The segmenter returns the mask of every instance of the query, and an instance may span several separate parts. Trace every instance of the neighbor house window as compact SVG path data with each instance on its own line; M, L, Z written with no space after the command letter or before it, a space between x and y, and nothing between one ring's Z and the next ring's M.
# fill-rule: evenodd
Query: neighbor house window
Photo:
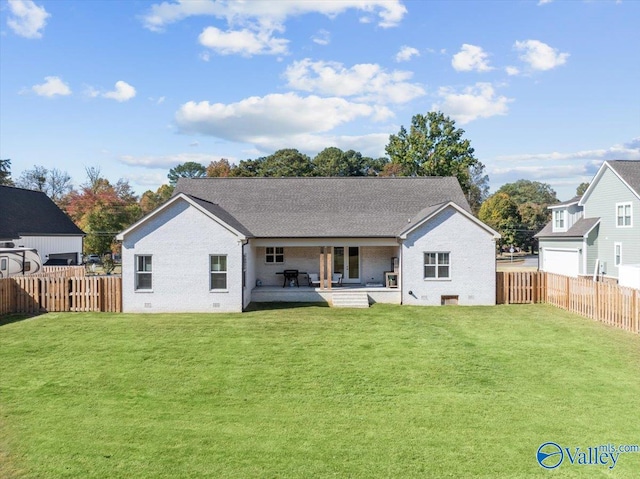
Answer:
M561 230L565 229L565 211L563 210L555 210L554 213L554 229L557 230Z
M266 247L266 251L265 262L268 263L284 263L284 247Z
M210 290L227 290L227 255L210 255Z
M616 227L628 227L632 226L632 203L617 203L616 206Z
M619 266L622 262L622 244L620 243L614 243L614 262L615 266Z
M450 253L446 252L428 252L424 254L424 279L446 279L450 278Z
M136 265L135 288L137 290L152 290L152 255L137 255L135 258Z

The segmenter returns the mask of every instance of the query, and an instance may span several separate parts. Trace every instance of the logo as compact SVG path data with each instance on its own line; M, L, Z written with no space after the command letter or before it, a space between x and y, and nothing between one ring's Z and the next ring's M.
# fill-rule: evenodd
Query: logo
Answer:
M553 442L546 442L538 448L536 456L539 465L546 469L554 469L561 465L564 459L564 454L561 446Z

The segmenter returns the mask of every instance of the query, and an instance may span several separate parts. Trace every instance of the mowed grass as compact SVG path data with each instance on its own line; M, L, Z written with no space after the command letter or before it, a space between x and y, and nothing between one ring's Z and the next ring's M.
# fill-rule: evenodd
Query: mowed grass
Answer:
M615 468L563 464L554 471L543 470L534 458L539 445L550 440L568 447L640 443L640 337L545 306L451 307L423 308L377 305L367 310L343 310L317 306L286 308L277 306L242 314L194 315L50 314L0 325L0 477L39 478L254 478L567 477L639 477L640 454L622 454Z

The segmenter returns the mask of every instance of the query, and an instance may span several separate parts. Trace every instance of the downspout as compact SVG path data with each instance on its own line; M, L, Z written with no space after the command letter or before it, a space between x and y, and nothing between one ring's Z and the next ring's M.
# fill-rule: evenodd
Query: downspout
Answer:
M244 248L249 242L248 238L245 240L241 240L241 280L242 284L241 289L241 309L243 312L245 308L244 303L245 293L245 289L247 284L245 267L246 267L244 257Z

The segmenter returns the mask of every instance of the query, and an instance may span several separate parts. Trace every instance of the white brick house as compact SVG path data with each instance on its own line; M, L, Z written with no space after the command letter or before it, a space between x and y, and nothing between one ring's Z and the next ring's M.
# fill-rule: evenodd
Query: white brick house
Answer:
M327 301L336 303L338 296L355 291L365 295L366 301L423 305L458 304L464 305L495 304L495 241L500 235L472 215L456 178L385 178L351 177L347 178L208 178L179 180L174 196L166 203L117 236L122 245L123 277L123 308L125 312L212 311L242 311L251 301ZM310 283L317 275L320 283Z

